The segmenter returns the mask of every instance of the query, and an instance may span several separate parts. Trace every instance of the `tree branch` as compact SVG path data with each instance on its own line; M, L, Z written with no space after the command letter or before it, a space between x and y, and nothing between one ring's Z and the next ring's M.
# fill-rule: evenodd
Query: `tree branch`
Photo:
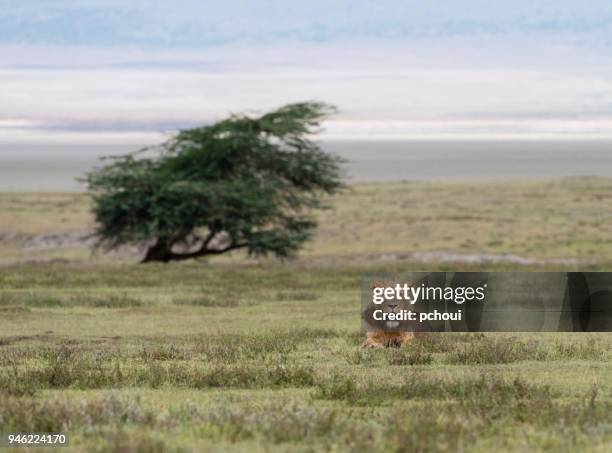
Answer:
M219 249L210 249L202 247L196 251L187 253L177 253L171 252L168 257L168 261L179 261L203 257L209 255L217 255L241 248L247 247L249 245L246 243L238 243L234 242L223 248Z
M212 240L216 234L217 232L211 229L208 235L204 240L202 245L200 248L200 250L202 250L206 249L209 244Z

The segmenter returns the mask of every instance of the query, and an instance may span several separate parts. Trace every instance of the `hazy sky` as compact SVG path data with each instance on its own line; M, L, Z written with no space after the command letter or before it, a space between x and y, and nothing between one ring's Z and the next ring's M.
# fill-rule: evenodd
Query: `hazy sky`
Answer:
M308 1L96 0L65 1L43 0L0 1L0 142L123 141L152 141L177 128L207 122L231 112L266 109L292 101L316 99L338 104L342 114L326 125L328 138L472 137L612 137L612 2L608 0L516 0L356 1L312 0Z

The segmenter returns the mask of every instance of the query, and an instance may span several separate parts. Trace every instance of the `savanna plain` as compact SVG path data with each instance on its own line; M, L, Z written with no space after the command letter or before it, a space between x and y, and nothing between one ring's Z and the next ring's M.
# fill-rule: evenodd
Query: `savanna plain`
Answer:
M0 193L0 431L68 432L73 451L357 451L609 451L612 444L612 334L429 334L403 349L365 350L360 325L360 278L370 272L422 270L573 270L612 271L612 178L567 178L548 181L455 183L405 182L351 186L330 201L330 208L319 215L320 226L313 241L293 260L251 259L239 254L190 263L139 265L137 249L91 255L89 235L93 227L88 195L59 193Z

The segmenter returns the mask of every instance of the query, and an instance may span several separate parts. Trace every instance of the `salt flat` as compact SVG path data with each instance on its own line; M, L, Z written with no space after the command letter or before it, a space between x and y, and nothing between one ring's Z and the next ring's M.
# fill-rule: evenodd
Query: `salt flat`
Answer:
M332 141L324 143L325 148L338 154L347 160L346 167L349 182L379 182L409 180L431 180L435 181L548 179L569 176L612 176L612 140L512 140L502 141L430 140L426 141ZM139 149L139 145L120 143L115 145L94 143L85 145L70 144L36 145L13 144L0 142L0 191L78 191L84 188L76 179L98 164L100 156L122 154Z

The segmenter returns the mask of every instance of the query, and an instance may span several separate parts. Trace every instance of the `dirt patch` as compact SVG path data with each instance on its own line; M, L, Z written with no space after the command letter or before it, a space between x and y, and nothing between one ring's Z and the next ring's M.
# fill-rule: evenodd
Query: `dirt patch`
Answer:
M416 261L420 261L427 262L431 261L456 262L472 264L489 263L503 263L527 265L542 264L553 264L568 265L581 263L575 259L541 259L525 257L512 254L461 254L452 252L438 251L431 252L417 252L410 254L410 258Z
M96 238L93 230L81 230L83 231L49 233L34 235L30 235L18 233L0 233L0 246L4 243L14 246L21 250L28 252L45 250L68 249L66 248L79 249L87 249L94 250L96 243ZM140 246L123 246L110 252L97 251L113 257L138 257L144 253L144 247ZM27 263L32 264L59 264L68 262L67 260L55 258L48 260L28 260Z
M84 231L58 233L51 233L35 235L28 235L16 233L0 233L0 243L3 242L15 244L20 248L26 250L36 250L62 248L87 247L92 247L95 243L95 238L92 231L86 230Z
M466 264L508 264L531 265L553 264L564 265L571 265L583 263L585 261L569 258L547 259L527 257L511 254L495 254L479 253L465 254L447 251L425 251L427 252L395 253L369 254L365 257L369 261L394 261L431 262L459 263Z
M46 340L53 335L53 331L48 331L43 333L35 335L25 336L24 335L14 336L0 337L0 346L10 345L13 344L24 341L41 340Z

